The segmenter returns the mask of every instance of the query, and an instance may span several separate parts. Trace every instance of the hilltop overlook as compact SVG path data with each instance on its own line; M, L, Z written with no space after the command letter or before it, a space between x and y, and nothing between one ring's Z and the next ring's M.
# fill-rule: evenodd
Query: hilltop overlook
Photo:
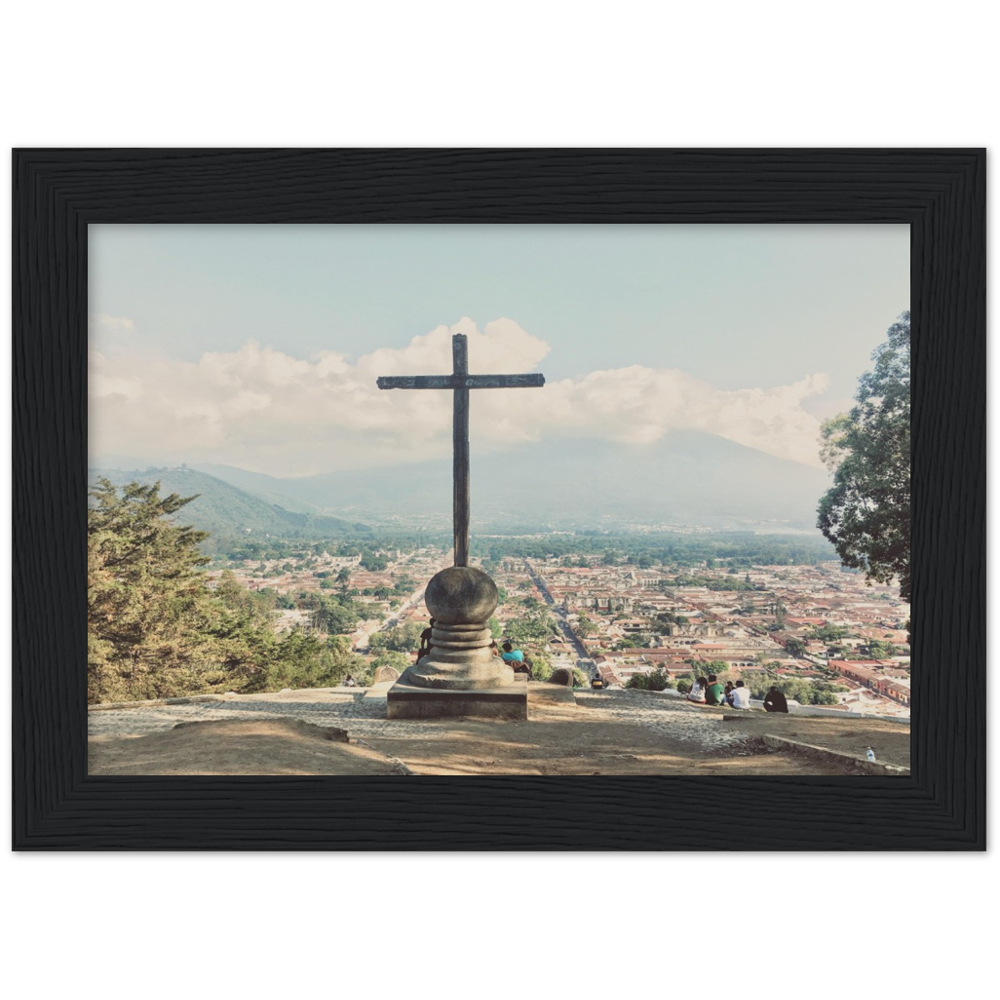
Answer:
M90 774L300 774L521 775L848 775L863 771L866 745L877 746L881 770L900 775L910 764L910 726L881 719L825 719L746 712L738 719L720 709L692 707L682 700L626 690L595 693L531 683L529 719L515 723L471 718L397 721L385 720L386 684L364 691L347 688L290 691L265 695L217 697L174 704L136 705L90 710Z

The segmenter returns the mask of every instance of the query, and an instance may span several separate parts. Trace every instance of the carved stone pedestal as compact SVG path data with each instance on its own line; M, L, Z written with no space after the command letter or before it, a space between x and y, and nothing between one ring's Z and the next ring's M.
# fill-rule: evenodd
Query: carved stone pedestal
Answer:
M523 675L519 675L493 651L489 620L497 605L498 594L495 584L487 574L473 567L450 567L433 576L425 591L425 603L434 621L430 653L407 669L387 694L387 717L391 719L440 717L465 715L515 719L527 719L527 682Z

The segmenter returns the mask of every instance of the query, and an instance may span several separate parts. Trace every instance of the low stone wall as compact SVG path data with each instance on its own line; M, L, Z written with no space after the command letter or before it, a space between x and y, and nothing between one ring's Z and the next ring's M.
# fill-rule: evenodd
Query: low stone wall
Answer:
M225 695L206 694L202 695L127 702L102 703L88 706L88 711L98 711L120 709L127 709L174 705L181 705L205 702L221 702L229 700Z
M172 705L183 705L210 702L224 702L243 699L256 699L261 700L284 694L290 694L297 690L320 692L333 692L349 694L356 697L362 695L368 689L361 687L339 687L300 689L283 689L277 692L258 692L247 694L228 693L224 694L206 694L138 701L101 703L88 706L88 711L99 711L121 709L131 709Z
M766 746L776 750L785 750L814 759L844 763L849 763L852 768L865 774L901 776L909 776L910 768L873 761L825 748L803 743L785 738L771 735L765 735L761 737Z

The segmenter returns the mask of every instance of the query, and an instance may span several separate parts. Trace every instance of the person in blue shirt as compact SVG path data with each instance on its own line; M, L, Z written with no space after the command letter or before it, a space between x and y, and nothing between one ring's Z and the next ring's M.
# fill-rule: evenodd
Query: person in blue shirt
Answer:
M513 648L512 644L509 640L505 640L502 644L502 651L501 655L503 660L507 662L524 662L524 655L521 650Z
M527 658L521 650L514 648L509 640L505 640L502 645L502 650L501 655L503 660L511 665L515 673L522 673L526 674L529 680L533 678L533 664L531 660Z

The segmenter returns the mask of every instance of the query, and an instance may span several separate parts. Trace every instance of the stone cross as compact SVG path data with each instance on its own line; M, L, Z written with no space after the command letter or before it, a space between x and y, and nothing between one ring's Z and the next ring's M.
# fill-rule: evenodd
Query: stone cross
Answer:
M377 382L378 389L453 389L454 493L454 565L460 567L468 566L470 505L469 440L469 389L529 387L541 387L546 383L542 374L470 375L468 369L468 348L466 334L455 334L452 338L453 373L449 375L403 376L378 377Z

